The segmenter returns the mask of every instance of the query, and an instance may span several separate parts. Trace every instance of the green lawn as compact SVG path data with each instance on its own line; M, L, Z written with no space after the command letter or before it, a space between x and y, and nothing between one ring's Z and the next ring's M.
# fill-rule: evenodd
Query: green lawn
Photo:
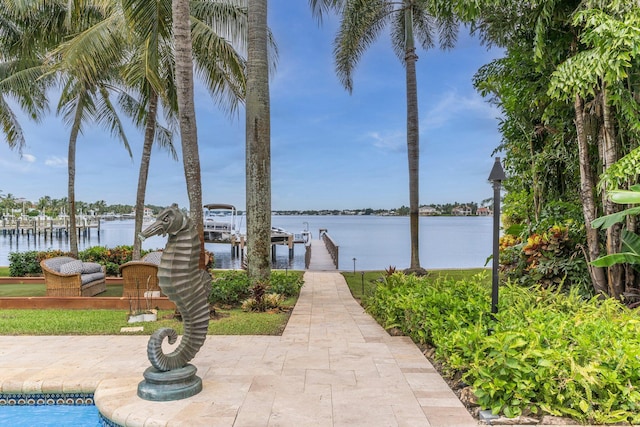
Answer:
M31 310L18 309L0 311L0 335L149 335L159 328L166 327L175 329L180 335L183 331L182 323L172 318L173 311L161 310L158 314L158 321L153 322L127 323L127 310ZM218 317L210 321L208 333L212 335L279 335L283 331L290 313L248 313L236 308L229 310L218 310ZM140 332L121 332L122 327L143 326L144 330Z

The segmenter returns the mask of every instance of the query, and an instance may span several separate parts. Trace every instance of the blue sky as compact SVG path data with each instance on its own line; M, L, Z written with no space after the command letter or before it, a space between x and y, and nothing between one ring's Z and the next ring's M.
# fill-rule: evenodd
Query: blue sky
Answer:
M270 82L271 102L272 202L273 210L392 208L408 205L408 173L405 132L406 126L404 69L391 49L388 34L382 34L378 42L365 53L354 73L354 89L351 96L341 85L334 71L332 45L338 20L327 18L320 27L312 16L306 1L272 0L269 5L269 22L279 47L278 67ZM499 143L498 121L499 111L480 97L472 87L472 77L479 67L500 56L500 51L488 50L462 28L454 50L418 51L419 59L417 63L420 121L420 204L480 201L493 195L487 179L493 163L492 152ZM21 119L27 143L22 156L0 143L0 192L34 201L45 195L55 198L67 197L67 147L69 131L53 112L38 124ZM243 210L245 206L244 161L245 140L243 108L233 118L220 111L205 91L196 88L196 108L204 203L231 203ZM87 202L104 200L109 204L134 204L143 134L129 126L128 136L135 158L130 158L120 142L98 128L88 126L77 142L76 199ZM153 150L146 200L148 204L189 206L181 161L175 162L165 152Z

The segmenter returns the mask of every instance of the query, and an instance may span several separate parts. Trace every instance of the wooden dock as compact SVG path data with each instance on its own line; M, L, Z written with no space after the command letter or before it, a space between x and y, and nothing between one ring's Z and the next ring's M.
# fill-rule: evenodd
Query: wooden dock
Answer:
M318 239L311 241L311 258L307 269L311 271L335 271L337 267L336 266L326 246L322 240Z
M290 233L287 236L276 233L272 234L271 245L272 259L275 259L276 249L276 245L284 245L288 246L290 259L294 256L294 248L296 244L303 244L305 248L305 269L316 271L335 271L338 267L339 248L328 234L326 229L321 229L319 239L313 240L308 234L309 240L305 241ZM231 249L232 257L239 257L243 258L246 242L246 236L241 235L236 238L234 235L231 240Z
M54 218L28 217L16 218L10 217L0 220L0 235L10 237L25 236L29 237L44 236L44 238L51 238L68 237L70 226L69 218ZM93 228L100 234L100 216L94 216L88 217L79 215L76 219L76 229L79 236L88 236Z

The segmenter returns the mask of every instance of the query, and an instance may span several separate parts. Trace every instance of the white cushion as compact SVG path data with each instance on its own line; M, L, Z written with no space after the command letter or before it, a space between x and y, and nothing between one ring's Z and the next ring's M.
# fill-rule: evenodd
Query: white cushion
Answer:
M60 271L61 266L65 264L76 260L74 258L63 256L65 257L56 257L48 259L44 261L45 264L48 268L57 272L61 272Z
M102 272L102 265L98 263L92 262L83 262L82 266L82 270L81 273L84 274L93 273L97 273Z
M162 253L161 251L155 251L149 253L141 259L145 262L152 263L158 265L160 264L160 261Z
M76 261L69 262L60 266L60 273L65 274L77 274L82 272L83 264L84 263L80 260L74 260Z

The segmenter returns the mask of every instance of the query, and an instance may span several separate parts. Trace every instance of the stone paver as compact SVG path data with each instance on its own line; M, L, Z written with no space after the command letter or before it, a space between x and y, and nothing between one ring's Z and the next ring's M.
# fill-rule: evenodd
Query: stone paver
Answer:
M36 337L0 336L0 392L7 393L95 391L95 402L102 414L121 425L132 426L230 426L238 427L313 426L474 426L478 425L416 346L407 337L391 337L369 316L351 296L342 276L335 272L307 272L300 297L282 336L209 336L193 362L203 382L203 392L188 399L170 402L148 402L137 397L136 391L143 372L149 365L146 355L147 336Z

